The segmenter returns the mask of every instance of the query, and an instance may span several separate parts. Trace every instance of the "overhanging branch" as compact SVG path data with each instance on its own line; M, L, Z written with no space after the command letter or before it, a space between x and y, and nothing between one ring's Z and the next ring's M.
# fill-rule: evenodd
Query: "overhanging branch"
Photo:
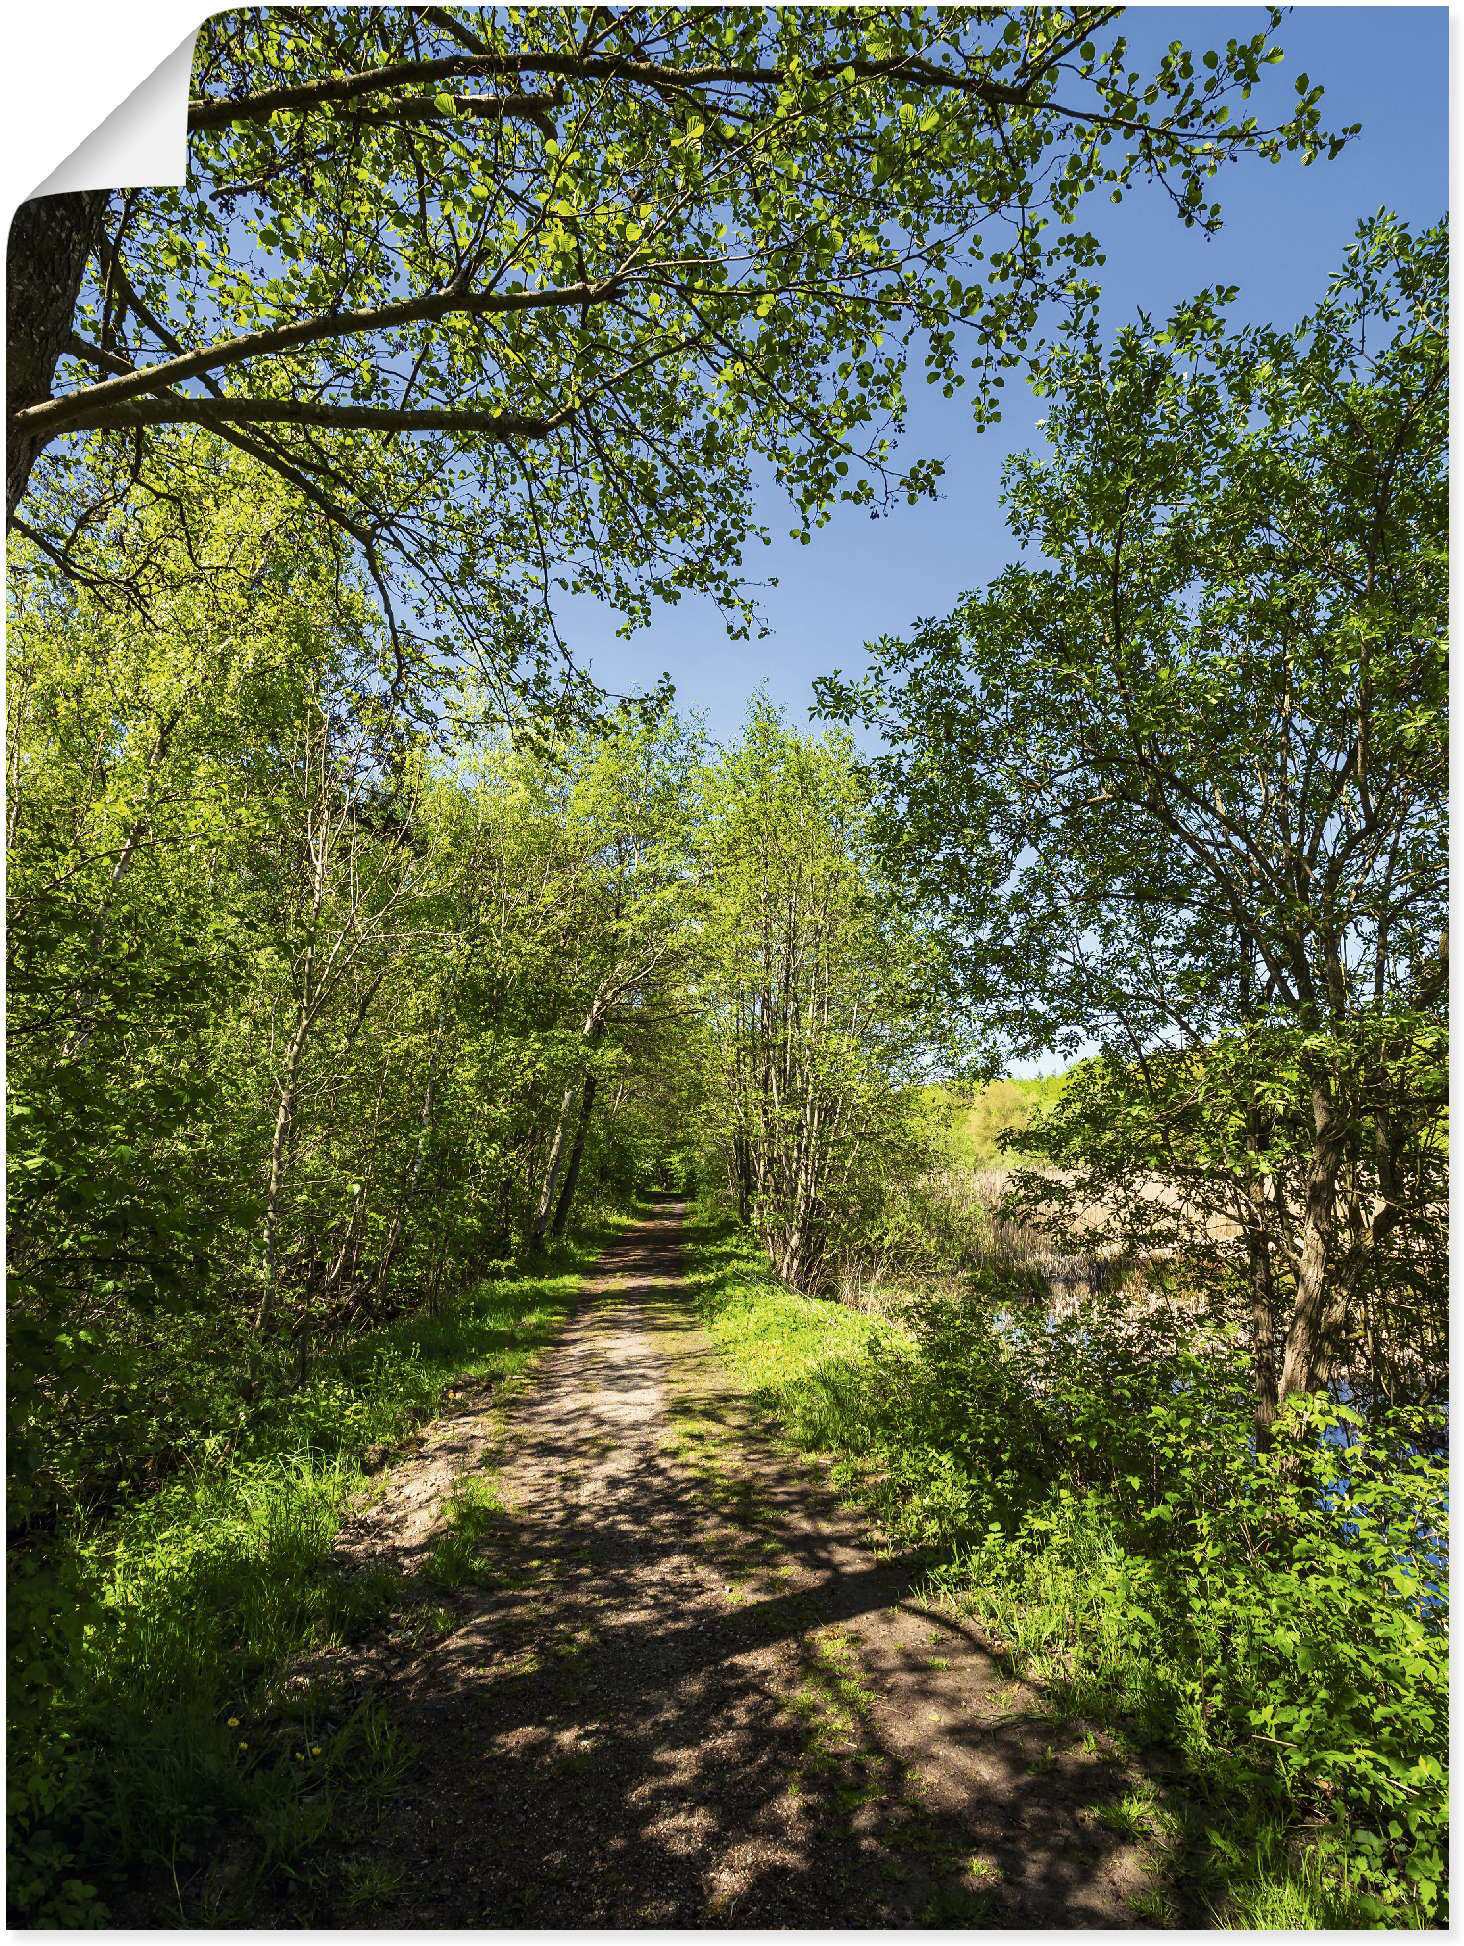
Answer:
M575 79L632 81L679 92L715 84L776 87L787 82L787 70L776 66L712 65L685 69L616 55L484 52L389 64L379 68L261 92L229 100L194 99L188 106L189 131L224 129L236 123L267 120L277 112L304 113L312 109L351 102L398 88L486 75L551 75ZM806 70L806 78L818 82L836 81L851 72L855 79L902 79L970 94L992 106L1031 106L1030 93L909 55L880 60L854 59Z
M455 316L480 316L543 308L592 306L613 300L623 288L622 280L613 278L544 290L467 292L451 291L374 307L314 316L292 324L223 340L139 370L122 373L79 392L31 405L15 415L11 425L26 436L44 440L75 429L100 425L160 423L156 420L97 416L124 403L262 356L271 356L332 339L376 333L409 324L438 321Z
M431 407L404 409L335 406L300 400L226 396L202 398L169 395L129 400L71 417L59 432L103 430L173 424L195 424L207 427L259 424L291 424L336 431L412 432L417 431L470 432L500 440L544 437L571 422L576 409L569 405L548 416L498 414L471 408ZM20 414L15 422L23 427L28 415Z
M527 94L497 95L454 94L445 109L437 95L411 96L385 106L361 110L354 119L368 125L385 125L415 121L450 120L457 116L499 120L518 120L532 123L552 139L557 133L551 110L559 105L560 95L553 93L540 96Z

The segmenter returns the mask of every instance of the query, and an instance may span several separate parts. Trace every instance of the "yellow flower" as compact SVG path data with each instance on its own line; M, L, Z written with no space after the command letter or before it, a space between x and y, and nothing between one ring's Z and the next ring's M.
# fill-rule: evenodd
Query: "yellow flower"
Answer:
M241 1740L238 1746L239 1750L243 1751L249 1748L248 1742Z
M311 1754L318 1757L321 1753L321 1746L317 1745L311 1745Z
M227 1726L231 1728L236 1728L240 1726L240 1720L236 1717L230 1717L227 1721Z

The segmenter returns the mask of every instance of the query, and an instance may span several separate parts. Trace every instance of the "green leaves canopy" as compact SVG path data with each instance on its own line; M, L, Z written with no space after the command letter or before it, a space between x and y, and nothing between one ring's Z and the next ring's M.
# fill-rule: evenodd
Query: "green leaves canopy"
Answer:
M939 1001L938 954L918 918L881 873L870 842L870 804L848 737L801 738L759 697L751 708L742 738L705 774L695 850L701 868L699 997L705 1046L707 1147L781 1276L800 1290L828 1290L846 1257L867 1243L893 1190L922 1174L931 1161L920 1136L917 1083L956 1034Z
M114 198L53 399L24 404L11 429L50 444L22 524L75 573L95 573L117 536L106 518L148 493L172 493L181 520L198 447L179 446L177 428L198 425L276 466L375 575L405 665L421 635L527 679L553 637L546 610L562 592L594 592L640 623L655 600L710 594L746 629L743 547L754 537L753 481L766 470L790 496L802 538L842 499L870 508L933 491L939 465L895 462L909 351L949 396L966 387L978 422L988 421L1045 303L1077 304L1101 252L1076 222L1086 196L1158 177L1186 224L1218 222L1209 179L1231 155L1334 152L1305 77L1289 119L1267 131L1239 109L1276 51L1268 29L1196 59L1178 43L1146 74L1113 28L1121 10L675 9L648 15L565 8L423 9L240 10L209 21L198 44L188 184Z
M1013 462L1007 488L1012 529L1052 564L1016 568L905 643L883 643L868 683L827 685L830 710L865 713L889 742L879 760L902 867L965 939L969 980L997 1033L1016 1051L1100 1040L1111 1060L1064 1098L1062 1159L1110 1190L1134 1241L1173 1240L1177 1217L1132 1192L1156 1175L1176 1186L1203 1227L1221 1218L1266 1244L1256 1274L1294 1288L1302 1335L1288 1337L1282 1389L1314 1374L1319 1339L1345 1333L1349 1300L1371 1278L1439 1296L1445 797L1446 237L1382 216L1365 224L1324 302L1295 329L1222 327L1228 293L1207 292L1158 332L1143 318L1105 351L1093 330L1048 363L1050 453Z

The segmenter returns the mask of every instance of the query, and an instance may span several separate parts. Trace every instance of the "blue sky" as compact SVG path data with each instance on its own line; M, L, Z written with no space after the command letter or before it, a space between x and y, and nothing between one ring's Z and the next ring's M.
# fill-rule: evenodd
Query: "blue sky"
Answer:
M1363 129L1338 160L1301 168L1291 157L1274 166L1246 160L1215 178L1226 227L1211 241L1183 228L1161 195L1137 194L1118 207L1096 198L1086 221L1104 241L1104 321L1114 326L1140 307L1159 314L1206 284L1239 285L1236 315L1289 322L1315 304L1361 218L1385 205L1419 226L1439 218L1447 193L1447 10L1443 7L1302 7L1285 18L1277 40L1286 53L1251 102L1262 121L1294 100L1294 76L1303 71L1326 88L1323 110L1328 127L1362 121ZM807 548L784 540L748 556L751 572L780 579L760 597L773 634L764 641L731 642L711 604L683 601L626 642L616 639L614 613L586 601L561 613L572 653L612 690L640 688L669 670L683 708L704 711L714 735L734 732L750 692L760 684L799 721L804 718L816 674L861 666L865 641L949 609L960 593L989 579L1014 556L997 499L1005 456L1039 442L1040 403L1021 390L1011 392L1005 421L985 435L974 432L959 404L922 387L914 375L906 452L938 455L947 461L944 498L873 522L853 509L840 510ZM1160 51L1174 38L1201 49L1256 30L1264 21L1260 8L1131 8L1123 26L1137 52ZM791 522L771 494L762 511L775 536L785 535Z

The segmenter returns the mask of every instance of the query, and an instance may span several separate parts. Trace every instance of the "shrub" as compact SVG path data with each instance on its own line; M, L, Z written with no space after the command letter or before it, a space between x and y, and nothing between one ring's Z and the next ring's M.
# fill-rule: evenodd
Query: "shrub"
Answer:
M390 1577L348 1576L332 1569L331 1547L349 1498L364 1483L358 1460L367 1445L394 1440L435 1409L446 1381L463 1372L505 1379L525 1369L564 1316L591 1248L577 1246L539 1275L487 1281L436 1317L405 1319L360 1337L291 1400L277 1399L241 1433L227 1427L193 1449L191 1466L159 1491L123 1505L101 1529L58 1535L32 1600L23 1564L13 1583L13 1625L25 1632L17 1675L37 1672L19 1698L13 1681L9 1902L16 1922L33 1926L106 1925L108 1900L153 1871L184 1872L209 1852L221 1820L251 1828L267 1862L288 1836L311 1829L332 1782L373 1765L377 1733L359 1710L342 1717L323 1704L312 1737L283 1721L276 1681L294 1654L349 1634L402 1593ZM28 1634L43 1609L70 1617L66 1664Z
M1350 1917L1312 1923L1438 1923L1443 1899L1447 1482L1438 1419L1419 1412L1363 1415L1318 1396L1291 1403L1271 1452L1255 1454L1244 1348L1237 1335L1192 1310L1099 1298L1065 1319L1049 1316L1018 1269L990 1266L967 1293L943 1292L910 1305L900 1328L848 1316L775 1289L724 1241L717 1257L701 1253L700 1303L718 1341L798 1443L847 1456L890 1532L940 1552L936 1581L1074 1706L1123 1720L1184 1755L1215 1870L1232 1887L1227 1912L1342 1910ZM1303 1825L1324 1829L1328 1895L1306 1893L1319 1853L1278 1891L1275 1832Z

